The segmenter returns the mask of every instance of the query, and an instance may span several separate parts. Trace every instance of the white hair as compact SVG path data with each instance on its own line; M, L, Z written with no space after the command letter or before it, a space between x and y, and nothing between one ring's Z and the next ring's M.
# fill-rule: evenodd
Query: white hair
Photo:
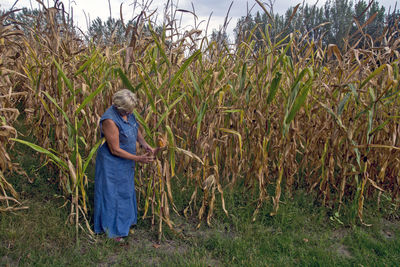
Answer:
M112 102L119 112L128 113L129 113L133 112L134 108L137 104L137 98L135 94L129 90L127 89L123 89L118 91L113 95Z

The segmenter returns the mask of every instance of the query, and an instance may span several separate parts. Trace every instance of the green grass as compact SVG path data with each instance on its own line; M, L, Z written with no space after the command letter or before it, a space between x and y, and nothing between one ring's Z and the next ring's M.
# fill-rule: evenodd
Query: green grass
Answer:
M34 155L29 157L14 155L25 166L36 166L27 169L29 177L33 179L33 183L29 183L26 177L15 175L8 179L21 194L22 201L29 209L16 212L0 214L0 266L24 266L28 265L43 266L106 266L110 265L129 266L135 265L144 266L152 265L173 266L360 266L397 266L400 258L400 229L399 212L393 209L389 200L382 201L379 213L374 203L368 203L364 211L366 223L372 223L371 227L349 224L352 218L348 210L344 210L340 218L343 224L331 219L333 213L330 209L319 206L314 197L299 191L290 198L283 196L278 215L273 217L269 215L273 205L266 205L260 210L256 222L252 222L252 216L255 206L251 192L237 188L230 193L227 188L225 195L226 205L230 214L228 218L218 207L220 199L216 202L217 209L210 228L203 221L200 229L196 230L198 222L194 216L188 219L174 215L173 220L185 238L176 237L170 230L166 230L161 244L157 245L157 227L152 228L148 220L140 220L134 233L129 236L126 243L121 245L103 236L97 236L97 242L92 242L85 233L81 233L79 244L75 243L75 227L65 222L69 213L68 206L62 207L65 201L61 197L53 178L55 174L46 167L37 166L37 160ZM191 189L184 192L174 191L176 205L181 212L190 198Z

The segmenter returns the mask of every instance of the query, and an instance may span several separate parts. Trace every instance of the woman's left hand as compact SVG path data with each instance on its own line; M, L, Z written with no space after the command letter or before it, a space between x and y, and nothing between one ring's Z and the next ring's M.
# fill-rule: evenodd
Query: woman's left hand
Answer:
M145 143L144 148L146 151L147 152L152 154L153 156L154 154L156 150L156 149L151 147L150 145L146 144Z

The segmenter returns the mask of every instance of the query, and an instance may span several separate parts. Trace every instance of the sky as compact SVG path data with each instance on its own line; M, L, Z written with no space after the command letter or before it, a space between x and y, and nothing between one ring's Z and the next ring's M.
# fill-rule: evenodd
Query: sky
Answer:
M199 24L199 28L205 31L210 14L212 13L207 33L210 34L213 29L219 30L224 23L230 4L233 2L229 15L229 23L227 29L227 33L231 36L239 18L246 15L249 10L253 14L257 11L263 12L255 0L180 0L171 0L180 9L193 11L193 6L197 17L195 22ZM104 22L110 15L108 0L63 0L66 9L72 8L74 16L75 24L85 32L87 28L87 22L86 18L93 20L99 16ZM167 0L110 0L111 6L111 16L116 19L120 17L120 5L123 4L123 17L125 22L137 15L141 8L142 3L151 2L150 10L157 10L157 15L157 20L162 21L162 16ZM288 8L303 2L303 0L260 0L264 3L274 2L273 9L274 13L284 14ZM176 17L181 23L182 28L189 31L194 28L195 18L191 13L183 12L178 12ZM15 8L29 7L38 8L38 3L34 0L18 0ZM387 12L390 6L392 11L397 1L397 8L400 8L400 0L378 0L379 4L385 6ZM0 9L8 9L12 7L16 0L1 0ZM305 3L312 4L323 5L326 0L304 0ZM54 0L42 0L45 4L50 3L51 6ZM134 9L133 2L137 2L139 6Z

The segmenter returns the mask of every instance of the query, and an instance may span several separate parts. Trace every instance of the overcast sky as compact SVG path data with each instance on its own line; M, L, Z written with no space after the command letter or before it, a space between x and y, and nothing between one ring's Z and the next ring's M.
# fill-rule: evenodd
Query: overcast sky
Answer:
M192 3L193 3L197 19L197 23L201 22L200 28L204 30L210 15L212 12L208 33L211 33L212 29L219 29L224 23L227 12L232 0L179 0L181 1L173 0L173 4L178 4L178 8L192 11ZM110 16L108 0L71 0L70 4L73 9L74 19L78 27L85 31L87 27L84 12L93 20L97 17L99 17L105 20ZM252 11L253 15L257 11L261 11L259 5L253 0L234 0L229 15L230 20L227 31L231 35L239 18L247 14L247 11L253 7ZM124 20L126 21L132 18L141 10L140 7L136 7L136 11L134 13L134 0L111 0L111 8L113 18L120 18L120 4L123 3L123 12ZM303 2L303 0L274 0L274 12L282 14L290 7ZM182 15L182 27L188 30L192 29L194 22L194 16L189 13L178 12L177 20ZM161 20L166 0L153 0L150 8L153 10L157 9L159 21ZM28 7L38 8L38 3L34 0L19 0L16 5L15 8ZM398 0L379 0L379 4L385 6L387 11L391 6L393 10L396 1L398 9L400 5ZM1 0L0 9L9 9L15 2L15 0ZM305 0L305 2L311 4L318 3L318 7L323 4L326 0ZM42 0L45 4L54 2L51 0ZM66 9L69 7L69 1L64 1ZM138 3L146 2L146 0L137 0ZM261 0L261 2L271 2L266 0Z

